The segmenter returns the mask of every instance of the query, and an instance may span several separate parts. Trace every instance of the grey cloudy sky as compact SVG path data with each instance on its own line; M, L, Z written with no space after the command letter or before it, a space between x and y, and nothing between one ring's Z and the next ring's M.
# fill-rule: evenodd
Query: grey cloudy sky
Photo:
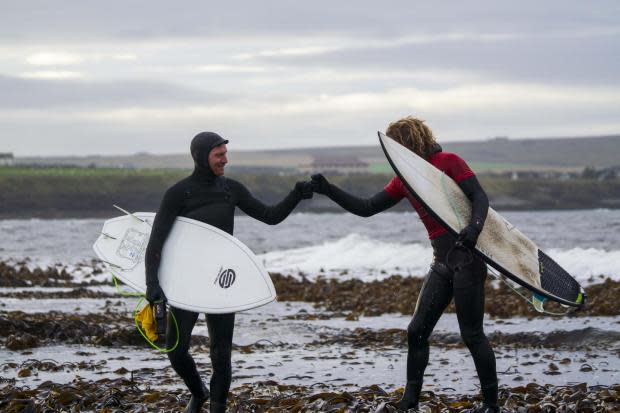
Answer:
M383 130L391 120L411 114L425 119L441 141L482 139L495 136L530 137L620 134L620 1L585 2L576 0L503 2L490 0L429 2L405 1L229 1L225 2L140 0L106 1L66 0L60 2L3 0L0 4L0 152L13 151L17 156L42 155L126 154L141 151L156 153L184 152L192 135L202 130L215 130L231 139L230 150L341 145L376 145L376 130Z

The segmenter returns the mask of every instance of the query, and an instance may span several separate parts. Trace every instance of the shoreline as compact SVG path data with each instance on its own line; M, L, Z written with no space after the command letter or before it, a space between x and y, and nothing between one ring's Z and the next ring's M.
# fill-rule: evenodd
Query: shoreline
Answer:
M158 208L165 190L186 175L177 171L162 171L153 174L139 171L60 170L46 169L33 171L0 169L0 205L4 205L0 213L0 219L100 217L110 216L112 204L121 204L125 209L135 211L152 211ZM508 177L481 176L480 181L488 195L491 206L499 211L566 210L602 208L620 208L620 179L604 180L583 177L567 180L556 178L526 178L515 180ZM286 196L296 181L310 179L307 175L289 176L243 173L236 173L229 176L244 183L252 192L255 197L268 204L276 203ZM382 189L394 175L340 175L328 176L331 182L359 196L369 196ZM298 211L326 212L340 209L324 196L316 196L300 205ZM408 203L401 202L394 210L413 211Z
M60 210L56 209L47 211L39 211L37 212L27 211L20 213L14 211L8 212L4 212L0 211L0 221L19 220L71 220L108 219L114 216L114 212L112 206L113 201L111 199L108 207L95 210ZM555 205L546 206L544 205L533 205L513 206L491 205L496 211L501 213L520 212L553 212L605 210L614 211L620 210L620 200L615 204L607 204L569 205L562 207ZM292 213L315 214L350 214L339 207L325 206L305 206L302 204ZM397 205L389 211L392 213L416 213L407 205ZM155 210L158 208L137 207L133 210ZM234 216L245 216L244 212L236 211Z

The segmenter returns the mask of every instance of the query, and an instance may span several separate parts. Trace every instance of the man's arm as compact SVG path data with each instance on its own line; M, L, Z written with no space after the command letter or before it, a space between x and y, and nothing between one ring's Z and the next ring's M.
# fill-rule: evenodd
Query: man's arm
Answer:
M364 217L369 217L392 207L400 201L394 198L387 192L383 190L369 198L361 198L353 195L328 182L326 178L321 174L317 174L312 176L313 191L326 195L344 209L356 215Z
M180 210L181 198L175 192L172 187L165 193L160 206L153 223L149 241L146 249L145 258L147 294L147 300L150 302L165 300L165 296L159 284L158 274L163 246L165 241Z
M295 186L285 198L275 205L267 205L255 198L245 186L239 182L230 180L232 189L236 192L237 204L241 210L249 216L270 225L276 225L283 221L293 210L302 199L307 199L312 197L312 191L309 183L303 182L297 182Z

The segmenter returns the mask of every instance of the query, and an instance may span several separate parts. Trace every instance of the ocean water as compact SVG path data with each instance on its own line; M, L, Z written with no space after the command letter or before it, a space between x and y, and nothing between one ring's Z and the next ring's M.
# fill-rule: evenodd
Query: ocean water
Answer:
M268 270L284 273L333 276L375 279L395 273L420 277L426 272L432 253L425 229L415 213L392 213L386 212L367 219L344 213L329 213L323 214L295 213L278 226L270 226L245 216L236 217L235 235L262 258ZM620 210L596 210L507 212L502 214L580 281L605 276L620 280ZM88 262L96 257L91 249L103 223L103 219L71 219L49 220L0 220L0 259L13 262L29 258L32 265L73 264Z

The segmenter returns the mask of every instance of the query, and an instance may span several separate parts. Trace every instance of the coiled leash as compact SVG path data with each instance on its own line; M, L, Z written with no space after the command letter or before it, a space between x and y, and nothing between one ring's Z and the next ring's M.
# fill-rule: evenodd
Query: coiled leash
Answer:
M146 295L141 293L135 293L122 290L114 273L112 273L113 281L118 294L124 297L138 297L140 298L134 308L132 315L134 319L136 328L140 334L152 347L161 352L167 353L176 349L179 343L179 329L177 321L173 311L169 311L172 317L176 332L176 340L174 345L169 349L163 348L154 343L140 327L139 322L137 317L141 306L146 299ZM165 320L166 306L165 302L155 303L155 318L158 320L157 325L157 330L158 336L162 336L165 331Z
M447 265L450 270L456 273L461 271L465 267L473 263L474 258L472 250L464 245L463 243L457 241L451 249L447 252L445 260Z

